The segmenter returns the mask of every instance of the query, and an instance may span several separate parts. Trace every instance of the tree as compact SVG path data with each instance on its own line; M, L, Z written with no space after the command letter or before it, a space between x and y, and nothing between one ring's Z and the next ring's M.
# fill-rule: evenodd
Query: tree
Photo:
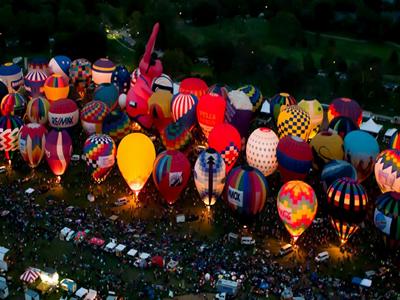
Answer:
M208 43L205 47L205 51L211 65L215 74L218 75L223 72L228 71L232 67L233 59L235 54L234 51L235 47L231 41L224 39L214 39Z
M195 1L192 5L191 13L191 17L193 22L193 24L203 26L213 24L216 20L216 19L219 14L219 8L217 4L217 2L210 0L197 0L199 1Z
M303 70L305 75L310 77L314 77L317 73L317 69L315 66L314 60L311 53L309 52L308 51L306 55L303 55Z
M334 20L334 13L333 4L331 1L327 0L322 0L320 1L316 1L313 8L313 23L312 25L314 30L320 31L330 29L331 27L332 20Z
M185 55L181 49L174 49L170 50L166 50L162 59L163 64L164 72L169 75L173 78L183 78L189 76L192 68L192 63L190 59Z
M399 59L398 54L396 50L393 50L390 55L388 59L386 69L387 73L394 74L399 74L400 72Z
M269 29L271 36L279 43L285 45L292 45L296 43L299 39L302 34L302 28L300 23L297 19L292 13L286 12L279 12L275 17L270 20Z

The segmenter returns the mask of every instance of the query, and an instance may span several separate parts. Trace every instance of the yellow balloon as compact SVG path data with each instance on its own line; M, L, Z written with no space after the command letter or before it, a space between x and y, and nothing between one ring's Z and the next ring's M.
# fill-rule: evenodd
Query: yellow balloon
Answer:
M131 190L138 194L146 182L152 171L156 155L154 144L147 136L141 133L132 133L125 136L120 143L117 150L117 161L119 169Z

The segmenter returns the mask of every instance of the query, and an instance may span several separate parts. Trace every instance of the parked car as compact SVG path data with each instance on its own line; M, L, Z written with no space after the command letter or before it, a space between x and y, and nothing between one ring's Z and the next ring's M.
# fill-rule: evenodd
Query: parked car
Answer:
M129 202L127 198L125 197L121 197L123 198L118 198L114 203L115 206L121 206L125 205Z
M329 260L330 257L328 252L326 251L324 251L320 253L315 257L315 262L318 263L319 263Z
M292 252L293 252L293 246L291 244L287 244L283 246L282 246L279 251L279 256L284 256Z

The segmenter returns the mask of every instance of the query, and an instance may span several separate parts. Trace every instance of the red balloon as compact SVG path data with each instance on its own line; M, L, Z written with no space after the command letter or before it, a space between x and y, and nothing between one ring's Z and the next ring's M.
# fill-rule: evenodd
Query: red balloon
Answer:
M153 121L151 116L149 113L149 109L147 100L144 100L134 95L131 97L127 96L126 105L126 111L129 116L133 121L137 122L142 126L148 129L151 128Z
M153 173L153 178L155 185L167 203L171 205L175 203L181 193L185 188L191 174L191 166L189 161L185 155L176 150L168 150L159 154L154 162Z
M224 122L225 113L226 105L224 98L216 94L207 94L202 96L199 100L196 110L197 115L197 119L202 130L207 138L211 131L215 126Z
M229 172L235 164L239 156L240 151L241 147L241 138L239 133L237 129L233 126L226 123L215 125L209 135L208 140L209 147L214 149L219 152L224 160L226 167L226 173L230 173Z
M72 154L72 141L69 135L66 130L56 130L54 129L48 133L46 137L45 148L45 153L47 162L54 175L59 176L63 175L67 168L69 164Z
M200 97L204 95L208 92L208 87L207 85L202 79L198 78L185 78L180 84L179 91L180 93L191 94L195 95L196 97Z

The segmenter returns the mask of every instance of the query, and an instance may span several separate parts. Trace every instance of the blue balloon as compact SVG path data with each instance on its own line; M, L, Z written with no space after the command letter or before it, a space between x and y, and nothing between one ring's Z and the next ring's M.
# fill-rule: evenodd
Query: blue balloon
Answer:
M340 178L347 177L351 178L352 179L357 180L357 173L354 167L349 162L342 160L333 160L331 161L325 165L321 173L321 179L323 186L325 190L336 180Z
M119 94L125 93L125 95L130 87L130 85L131 75L125 66L121 65L118 65L113 72L111 78L111 82L118 88Z

